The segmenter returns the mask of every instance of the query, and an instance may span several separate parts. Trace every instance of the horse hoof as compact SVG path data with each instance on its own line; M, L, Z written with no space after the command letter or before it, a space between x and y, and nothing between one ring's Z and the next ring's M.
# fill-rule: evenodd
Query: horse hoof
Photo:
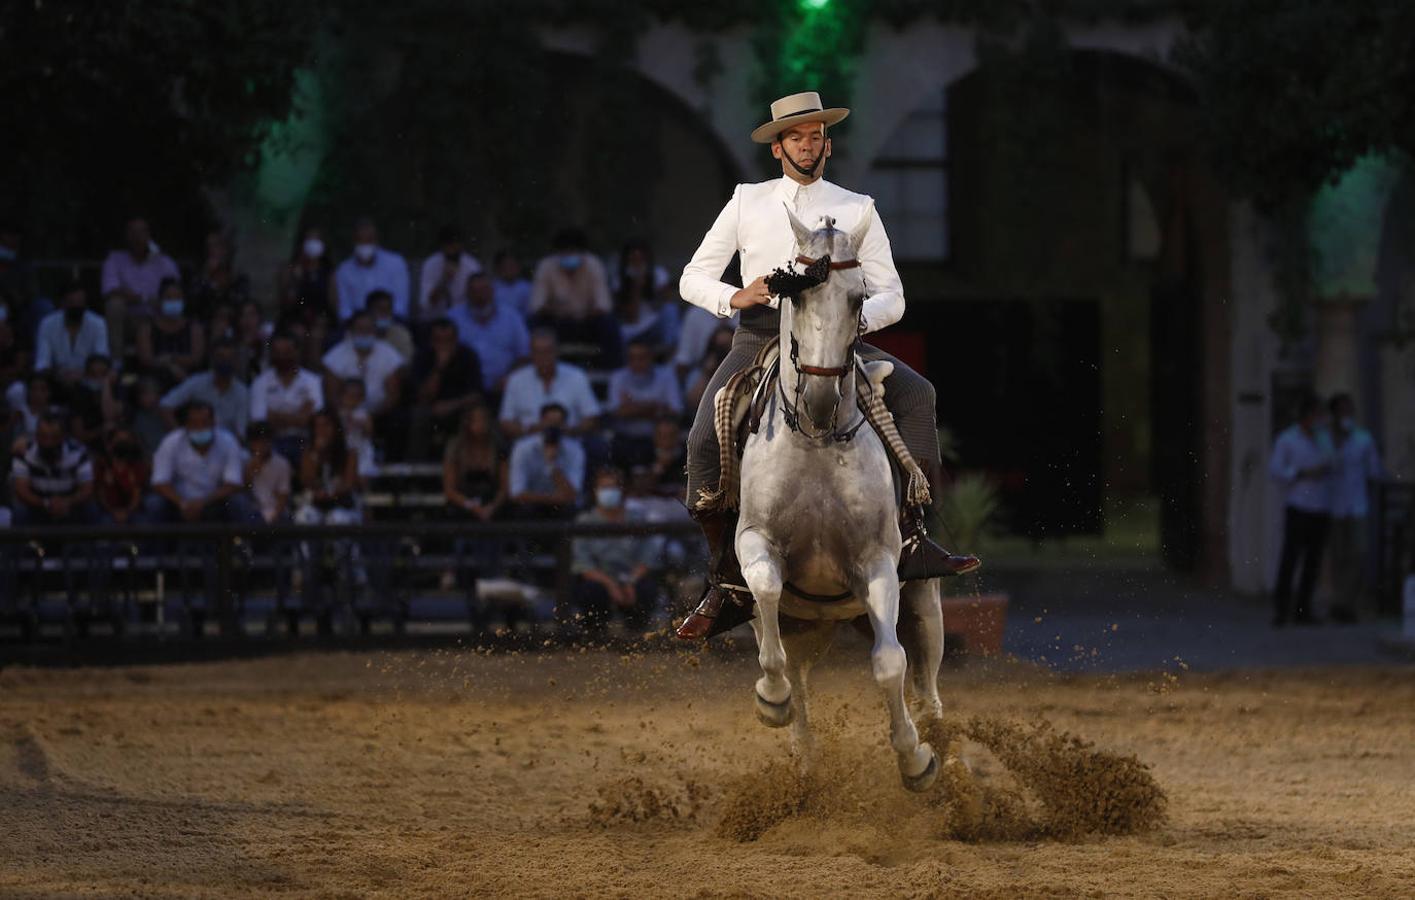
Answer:
M929 763L922 772L915 776L901 775L904 787L911 792L922 792L928 790L936 781L940 767L937 753L931 751Z
M755 695L755 706L758 719L766 726L776 728L784 727L790 724L793 719L793 713L790 698L780 703L772 703L764 698L759 694Z

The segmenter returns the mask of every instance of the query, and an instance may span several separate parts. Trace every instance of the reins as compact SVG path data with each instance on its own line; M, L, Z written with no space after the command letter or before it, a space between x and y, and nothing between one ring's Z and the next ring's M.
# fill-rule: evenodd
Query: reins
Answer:
M842 381L858 367L856 354L861 341L858 335L847 348L846 360L840 366L818 366L801 364L799 360L799 345L795 335L791 334L789 359L797 376L793 398L788 398L778 376L778 391L781 397L783 418L790 431L815 439L838 443L849 442L867 420L863 414L850 428L842 430L831 430L823 434L812 434L802 426L799 411L804 385L800 376L807 375L835 378ZM858 268L861 262L857 259L833 262L828 255L814 259L801 254L794 260L805 267L817 286L827 281L830 272ZM842 383L831 416L831 422L836 419L844 392Z

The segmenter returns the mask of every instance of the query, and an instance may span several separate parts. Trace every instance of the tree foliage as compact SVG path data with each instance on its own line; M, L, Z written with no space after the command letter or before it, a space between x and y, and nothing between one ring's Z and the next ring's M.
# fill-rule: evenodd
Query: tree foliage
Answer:
M25 224L30 247L42 247L45 254L73 253L91 255L116 242L121 220L137 212L151 217L161 241L178 252L193 252L211 218L202 188L222 184L250 164L270 124L290 112L294 71L303 64L318 20L318 4L296 0L242 0L225 4L194 0L126 0L116 3L75 0L16 0L0 5L0 97L0 126L7 164L0 171L0 212Z

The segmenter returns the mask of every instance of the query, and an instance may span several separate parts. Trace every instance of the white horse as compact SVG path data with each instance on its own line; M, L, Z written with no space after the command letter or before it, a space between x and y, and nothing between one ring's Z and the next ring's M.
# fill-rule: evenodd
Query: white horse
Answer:
M852 234L836 230L832 219L813 232L787 210L801 256L823 282L781 302L779 387L768 401L758 429L745 442L741 471L740 512L735 539L743 576L756 601L758 614L753 622L763 674L755 684L758 718L771 727L792 726L793 746L803 766L809 766L814 749L807 716L807 672L826 650L838 624L866 615L875 637L871 657L874 678L885 695L891 722L890 738L905 788L926 791L938 774L938 757L920 738L904 699L907 675L926 716L942 714L936 681L943 651L943 628L937 580L909 583L902 591L896 572L901 546L896 497L886 446L862 416L856 401L856 381L861 372L855 354L860 313L866 290L856 253L873 217L869 207ZM863 371L876 388L893 369L889 362L876 362ZM912 645L907 655L899 633Z

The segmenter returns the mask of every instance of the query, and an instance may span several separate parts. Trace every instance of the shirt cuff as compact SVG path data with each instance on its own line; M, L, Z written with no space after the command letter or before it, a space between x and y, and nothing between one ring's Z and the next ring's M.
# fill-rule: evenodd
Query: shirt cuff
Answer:
M731 316L733 312L731 304L731 299L735 294L737 289L730 286L725 286L719 296L716 313L717 317L722 318L727 318Z

